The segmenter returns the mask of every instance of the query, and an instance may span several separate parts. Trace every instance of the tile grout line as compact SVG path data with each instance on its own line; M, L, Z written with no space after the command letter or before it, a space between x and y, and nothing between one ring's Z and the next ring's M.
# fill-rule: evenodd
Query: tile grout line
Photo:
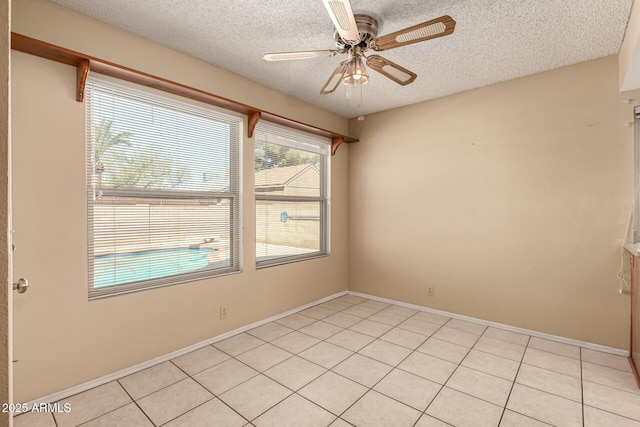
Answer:
M467 352L463 358L458 362L456 367L447 379L443 384L435 383L440 385L440 388L433 398L428 404L426 408L422 411L422 415L418 419L418 421L424 415L431 417L431 415L427 414L427 411L432 404L437 398L441 392L445 387L446 384L458 368L463 360L465 359L471 350L470 347ZM430 338L443 328L451 319L451 318L441 325L440 326L429 338ZM443 360L452 363L451 361L443 359L438 358L439 360ZM446 422L437 418L433 417L439 421ZM435 357L435 356L428 355L428 356ZM419 353L424 354L420 352L416 349ZM450 344L455 344L454 342ZM402 368L397 368L400 369ZM431 381L434 382L436 381ZM450 423L445 423L448 424Z
M582 422L584 426L584 403L582 398L583 390L582 367L581 359L573 358L533 347L528 344L526 348L531 349L558 356L561 356L565 358L580 362L581 369L580 382L581 402L557 394L549 391L540 389L532 386L519 383L521 386L547 394L561 399L580 404L582 413ZM576 377L537 366L526 363L522 361L518 370L518 374L522 365L530 366L559 375L577 379ZM520 412L512 411L524 416L549 425L551 425L545 421L540 420L530 415L522 414ZM579 347L581 353L583 348ZM516 383L514 379L514 387ZM524 354L523 359L524 361Z
M214 397L189 410L188 411L177 416L163 424L163 425L168 423L203 405L216 399L226 406L245 420L249 421L243 416L221 399L214 392L210 390L198 381L194 377L178 366L171 359L170 362L184 373L196 383L209 392ZM224 354L228 355L232 359L227 359L215 365L210 366L212 367L216 366L229 360L233 359L233 357L223 352ZM205 369L194 374L195 375L211 367ZM219 351L223 351L216 348Z
M311 348L323 342L330 344L349 351L352 353L351 355L337 363L330 368L326 368L323 366L319 365L314 362L304 358L305 357L299 356L303 359L322 367L327 370L324 373L310 381L302 387L299 388L299 390L294 392L295 393L306 399L306 397L298 393L298 391L307 386L318 378L324 375L328 372L332 373L355 383L359 385L365 386L332 370L341 363L357 353L351 350L327 341L330 338L346 330L350 330L349 328L367 319L371 316L378 313L384 309L383 307L370 315L370 316L363 318L349 327L343 327L341 331L331 335L323 339L317 337L313 337L321 340L317 343L308 348ZM346 422L351 425L354 425L349 422L343 419L342 416L365 395L372 389L368 388L363 394L337 416L336 420L332 421L332 423L339 419ZM317 403L307 399L308 400L320 407L324 410L335 416L335 413L323 407ZM361 301L360 303L354 304L350 307L348 307L333 314L341 313L344 310L360 304L366 301ZM316 323L322 321L328 317L332 316L334 314L318 319ZM331 324L329 325L337 326L325 321L324 323ZM374 337L373 336L374 340L380 337Z
M481 350L476 349L475 346L480 339L484 336L489 327L486 327L482 334L479 334L478 337L472 346L468 348L467 352L457 365L456 369L452 373L443 385L432 401L424 412L425 415L432 417L432 415L426 413L426 411L431 404L435 400L442 390L446 387L457 392L482 401L487 403L498 407L502 407L502 413L500 418L500 422L504 413L509 396L508 395L504 405L502 406L490 401L485 399L451 387L447 387L447 384L453 376L457 370L461 367L490 376L496 378L503 380L509 381L502 377L497 376L477 369L468 367L462 364L462 363L471 352L473 350L487 354L507 360L514 360L507 358L491 353L485 352ZM515 383L515 376L514 380L510 381L512 384L511 389ZM510 342L496 339L500 341L509 343ZM465 332L472 333L472 332L462 330ZM455 343L450 344L454 344L462 346L462 345ZM446 323L442 325L442 326L446 326ZM445 359L439 359L447 361L449 361ZM524 351L522 356L524 358Z
M482 351L477 349L473 347L470 347L468 352L458 365L447 381L448 382L458 369L461 367L495 378L506 381L511 382L511 390L515 383L515 379L517 376L521 363L520 363L513 380L508 380L505 378L489 373L473 368L463 365L462 363L466 358L472 350L487 354L507 360L513 361L515 360L500 356L495 354ZM509 395L508 395L504 405L500 405L496 403L460 390L451 387L447 387L450 389L498 407L502 407L503 413L506 409L506 405L508 401ZM443 386L443 388L447 386L446 382ZM485 334L483 333L480 337L481 337ZM524 358L524 351L522 356Z
M615 371L621 372L626 374L630 374L633 375L633 372L622 369L616 368L612 366L606 365L604 365L600 363L590 362L587 360L582 360L583 363L589 363L587 364L598 366L602 368L612 369Z
M529 389L535 390L559 398L572 402L578 403L579 404L583 404L576 400L560 395L556 393L545 390L529 385L518 383L520 385ZM578 378L564 374L538 367L539 366L532 365L525 363L521 363L521 365L530 366L539 369L544 370L551 373L564 376L578 380Z
M119 380L115 380L118 384L129 397L131 400L142 413L149 421L151 424L155 426L155 424L151 419L147 413L138 405L137 401L133 398L125 387L121 384ZM127 405L125 405L117 409L120 409ZM94 418L95 419L99 417Z
M640 419L632 418L628 416L613 412L610 411L605 409L600 408L590 405L583 405L590 408L598 410L618 417L633 421L636 423L640 423Z
M337 372L333 371L334 368L349 358L358 353L353 351L349 349L345 349L353 353L351 355L327 369L327 372L331 372L334 374L344 378L357 384L367 388L367 391L366 391L357 399L350 405L346 408L339 414L337 419L340 419L346 422L348 422L341 417L352 407L365 396L368 392L372 390L372 387L368 387L349 378ZM388 306L378 310L374 313L349 326L350 327L343 328L343 332L345 330L350 330L349 328L354 326L359 323L360 323L364 320L367 320L372 321L374 320L369 320L370 317L374 315L379 313L387 308L388 308ZM336 345L336 346L344 349L345 348L329 342L326 340L336 335L341 332L337 332L337 333L330 336L320 341L322 342L326 342L329 344ZM354 306L362 303L366 301L361 301L360 303L352 305ZM381 338L379 337L373 337L375 342L375 340ZM323 375L327 374L326 373L326 372L322 374ZM348 307L345 309L347 309L352 307ZM333 412L329 411L329 412L333 414ZM324 408L322 409L329 410L325 408ZM391 326L386 324L385 324L387 326ZM366 357L366 356L361 355L361 356ZM390 329L389 330L393 329L393 327ZM358 331L354 331L352 332L356 332ZM338 313L341 312L340 310ZM329 322L324 322L327 323ZM367 334L362 334L365 335Z
M108 411L93 417L88 420L84 421L79 424L75 424L70 427L79 427L87 423L97 419L101 417L116 411L130 404L135 402L124 387L116 380L115 381L118 385L127 395L131 400L131 401L112 409ZM56 419L54 414L52 414L52 418L54 419L54 423L58 426L58 423ZM69 398L82 394L84 392L71 396ZM147 418L148 417L141 408L139 408ZM90 390L98 388L96 387ZM151 420L149 421L154 424ZM67 399L62 399L65 400Z
M522 364L522 360L525 352L523 351L520 361L514 360L497 354L491 353L475 348L475 346L478 342L485 334L485 333L489 328L488 326L483 333L479 335L477 340L471 347L467 347L468 351L458 364L458 365L447 381L448 382L455 373L461 366L464 368L486 375L503 380L511 382L511 389L515 383L515 377L517 377L519 371ZM506 360L514 361L519 363L518 368L515 375L513 380L508 380L505 378L486 372L473 368L466 366L462 364L472 350L492 356L500 358ZM455 389L451 387L447 387L458 392L466 395L483 401L499 407L501 406L495 403L477 396L475 396L466 392ZM495 338L491 338L505 343L517 345L524 348L526 351L526 346L524 346ZM435 338L446 342L464 347L460 344L451 342L440 338ZM446 359L442 359L436 356L428 355L445 361L450 362L450 361ZM506 407L506 402L502 407L503 409L503 414ZM446 382L442 387L443 388L447 386ZM464 332L472 333L474 332L465 331ZM507 402L509 397L507 396ZM512 392L510 390L509 394ZM445 326L446 324L442 325Z
M323 407L319 404L308 398L303 395L299 394L298 391L294 391L292 395L296 395L303 399L304 399L318 407L332 415L336 417L335 419L331 421L331 424L329 424L329 426L334 423L336 420L341 419L339 415L337 415L326 408ZM301 390L304 386L300 388ZM349 423L347 423L351 425L353 424Z
M188 374L191 379L210 393L223 404L249 423L251 423L251 421L237 411L223 400L219 396L231 390L240 385L245 383L260 374L257 370L258 374L254 375L231 388L219 394L214 393L213 391L207 388L204 384L200 383L197 379L192 376ZM219 365L229 360L235 360L240 363L252 369L249 365L246 364L227 353L219 349L216 349L231 357L228 359L196 373L195 375L209 369ZM196 408L194 408L180 415L181 416ZM208 401L201 404L200 406L214 399L209 399Z
M204 385L191 375L187 374L192 380L209 392L222 403L248 422L251 423L251 420L249 420L229 405L222 399L219 396L243 384L261 374L261 373L245 363L233 356L217 348L216 349L229 356L231 358L226 360L200 371L193 375L196 375L206 370L214 367L226 362L230 360L234 360L244 365L257 372L257 374L250 377L236 385L227 390L226 390L219 394L215 393ZM238 355L243 354L253 349L250 349ZM181 416L190 411L188 411L180 415ZM209 399L207 402L211 401L213 399ZM262 344L258 346L259 348Z
M383 377L370 387L364 385L335 371L330 370L335 374L368 388L366 392L351 405L346 409L345 409L341 415L343 414L365 396L368 392L373 391L382 395L399 403L417 411L422 412L413 407L392 397L373 389L377 385L387 377L393 370L398 369L408 373L410 373L397 367L400 364L415 352L412 351L395 366L389 365L385 363L369 357L365 355L359 355L367 358L386 365L391 367L392 369L383 376ZM422 377L417 376L421 379ZM356 352L355 354L360 354ZM341 361L338 365L342 363ZM416 375L411 373L409 374Z
M446 382L448 382L451 377L457 370L461 365L462 359L460 363L458 363L456 367L445 383L441 385L440 389L438 391L434 397L429 403L423 412L423 415L428 415L426 416L432 417L444 422L446 422L429 414L426 413L429 408L437 398L445 387L446 386ZM471 350L470 348L469 351ZM465 357L466 359L466 354Z
M345 349L353 352L351 355L327 370L331 372L336 375L340 376L348 380L367 388L367 391L364 393L350 405L345 409L338 415L338 419L345 420L341 417L366 395L371 391L378 393L374 388L374 387L390 374L394 369L400 369L396 367L401 364L408 357L415 352L415 349L413 350L398 363L397 365L393 366L359 353L359 351L368 346L371 342L355 352L349 349ZM333 370L336 366L356 354L386 365L391 366L391 370L386 374L371 387L366 386ZM370 315L351 325L347 327L343 328L343 331L347 330L351 330L353 333L358 331L352 331L350 328L363 321L363 320L367 320L383 324L386 326L392 326L389 330L377 337L373 337L371 337L375 339L372 342L379 339L385 334L396 328L399 324L394 326L375 321L369 318L383 311L392 305L388 305L388 306L380 309ZM416 409L406 404L384 394L380 393L380 394L410 408L415 410ZM411 315L401 322L400 324L418 314L417 312ZM337 345L326 341L326 340L340 333L340 332L332 335L324 340L322 340L330 344ZM352 305L354 306L362 303L366 301L361 301L360 303ZM423 342L424 343L429 337L428 335ZM350 309L352 307L349 307L342 310ZM345 348L338 345L337 346L344 349ZM371 336L366 334L362 334L364 335ZM394 343L390 344L398 345ZM420 416L419 416L417 421L419 420ZM405 348L407 347L399 346ZM421 412L418 410L419 414Z
M504 359L514 361L519 363L519 367L516 376L519 372L522 365L524 365L552 373L552 374L567 377L573 379L578 379L577 377L567 374L555 371L542 367L528 363L523 362L526 351L529 347L528 346L522 346L525 350L519 361L517 360L506 358L506 357L474 348L470 349ZM546 393L560 398L578 403L576 400L545 390L540 389L530 385L520 384L526 387ZM545 353L559 356L563 356L556 353L549 352L531 347L532 349L544 352ZM505 378L497 376L487 372L479 371L496 378L505 379ZM576 359L565 356L564 357L575 361ZM515 379L511 382L515 383Z
M285 385L265 374L263 373L270 369L281 364L294 357L299 357L306 361L307 361L326 370L323 374L319 375L321 376L332 369L328 369L312 361L308 360L303 357L299 356L299 353L292 353L286 349L281 349L291 354L291 356L268 368L262 371L259 371L249 365L238 359L237 360L237 356L241 356L241 355L253 350L273 341L266 341L261 338L254 335L250 334L250 330L244 332L253 337L261 340L265 343L258 346L241 353L235 356L233 356L227 353L220 349L217 349L228 355L232 358L258 372L258 374L253 376L239 384L236 385L230 389L225 391L224 393L234 389L239 386L245 383L251 379L254 378L259 375L263 375L264 376L270 380L283 387L292 392L283 399L270 406L263 411L263 412L259 414L255 417L250 420L247 422L251 423L256 419L261 416L265 413L272 409L279 404L293 395L297 395L308 400L315 405L321 408L331 414L334 415L331 411L329 411L316 403L307 399L303 396L298 393L298 391L294 390L293 390ZM330 336L324 339L322 339L317 343L308 348L310 348L322 342L326 342L326 339L330 338L330 337L335 335L340 332L337 332L337 333ZM287 333L288 334L282 335L285 336L296 331L300 332L300 328L301 329L305 327L304 326L302 327L297 329L293 328L289 328L293 330L292 331ZM308 382L307 384L303 385L300 389L312 382L319 377L316 377ZM232 409L226 402L218 397L219 400ZM309 324L311 324L316 323L322 319L314 319L315 321ZM281 348L273 343L272 345L278 347L276 348ZM333 313L335 314L340 312L342 311L337 311ZM342 327L343 331L347 329L347 328ZM240 414L246 421L247 418L243 416ZM274 339L274 340L282 337L283 336L275 338ZM319 338L311 336L314 338L319 339ZM325 318L330 316L332 315L330 315L325 317ZM326 322L324 323L331 324L327 322ZM323 304L317 304L319 305L317 306L321 305ZM281 326L285 326L287 325L283 325ZM336 326L338 325L334 325L332 326ZM341 363L340 361L338 364ZM236 412L238 411L233 410ZM327 307L322 307L325 308ZM300 314L303 315L305 314ZM310 316L305 316L308 317ZM331 344L333 343L328 343ZM333 422L336 420L332 421Z
M629 373L628 371L617 369L612 367L578 359L552 352L531 347L531 349L556 356L559 356L571 360L580 362L580 377L581 383L584 381L583 376L583 364L586 363L615 370L624 373ZM585 380L588 382L620 391L640 395L640 392L634 392L620 386L615 386L591 380ZM566 376L577 379L578 377L567 374L529 363L523 363L523 364L554 373L558 375ZM574 400L566 397L555 394L548 391L538 389L528 385L527 387L546 392L547 393L570 400ZM581 351L585 348L579 347Z
M173 418L170 419L163 423L158 426L159 427L163 426L183 416L212 401L218 398L212 393L210 393L214 396L212 398L205 401L190 409L185 412L179 414ZM152 422L153 425L156 426L156 424Z
M586 363L606 368L615 370L620 372L633 374L632 371L627 370L618 368L612 366L606 365L599 363L586 360L581 360L585 363ZM586 349L582 347L581 347L581 349ZM623 356L618 356L621 357Z
M583 350L584 349L580 348L580 382L581 388L580 392L581 396L581 406L582 422L582 426L584 427L585 425L584 396L584 384L583 363Z
M526 351L531 340L531 339L530 335L527 341L527 345L525 346L525 350L523 353L517 369L516 373L512 382L510 390L504 405L502 413L500 418L499 423L501 423L507 408L513 389L515 386L517 379L518 376L523 363L524 358L526 354Z
M622 393L625 393L634 396L640 396L639 394L627 390L621 389L607 385L594 382L593 381L585 380L584 382L592 384ZM609 410L590 405L585 405L602 411L611 413L617 415L621 417L628 418L632 419L640 423L640 417L637 419L633 418L614 412L609 411Z

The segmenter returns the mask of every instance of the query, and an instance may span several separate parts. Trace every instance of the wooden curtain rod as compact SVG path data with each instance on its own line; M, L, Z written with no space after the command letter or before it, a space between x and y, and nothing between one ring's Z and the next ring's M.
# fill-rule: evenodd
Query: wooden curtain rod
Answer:
M36 39L12 32L11 36L11 48L15 50L69 65L77 67L76 100L83 103L85 84L89 72L94 72L156 89L247 115L248 119L248 137L253 137L255 126L262 119L295 129L330 138L332 142L332 156L342 142L352 143L359 140L348 136L339 134L294 120L235 101L192 87L97 58L77 52Z

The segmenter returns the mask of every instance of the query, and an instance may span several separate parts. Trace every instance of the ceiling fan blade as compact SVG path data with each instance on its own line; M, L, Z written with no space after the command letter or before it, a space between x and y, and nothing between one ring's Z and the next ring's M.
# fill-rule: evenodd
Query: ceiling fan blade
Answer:
M371 55L367 57L367 66L388 78L403 86L411 83L416 79L417 75L405 68L389 60L378 55Z
M329 94L334 92L340 83L341 83L346 70L348 61L342 61L337 67L321 89L320 94Z
M445 36L451 34L454 30L456 23L450 16L445 15L441 17L379 37L375 39L373 48L378 51L387 50L439 37Z
M346 42L354 45L360 43L360 36L352 9L349 0L323 0L323 3L341 38Z
M263 56L263 59L267 61L281 61L288 60L307 59L319 57L329 57L334 56L339 52L336 50L318 50L314 51L308 51L288 52L272 53L268 53Z

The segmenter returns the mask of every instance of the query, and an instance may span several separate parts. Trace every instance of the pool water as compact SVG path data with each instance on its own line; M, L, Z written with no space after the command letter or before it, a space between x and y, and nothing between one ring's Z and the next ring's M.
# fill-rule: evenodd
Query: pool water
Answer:
M155 279L194 271L209 265L208 256L216 250L209 248L192 249L188 248L173 248L171 249L154 250L97 256L94 259L94 287L98 288L140 281Z

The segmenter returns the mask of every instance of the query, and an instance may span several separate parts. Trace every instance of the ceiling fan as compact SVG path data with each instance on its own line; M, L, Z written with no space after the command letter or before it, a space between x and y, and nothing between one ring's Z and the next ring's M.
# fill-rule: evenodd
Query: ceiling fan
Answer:
M276 61L330 57L340 54L348 54L348 59L341 62L333 72L320 91L321 94L329 94L335 91L341 81L347 85L360 85L368 82L368 75L365 65L397 83L404 86L413 82L417 75L411 71L385 58L375 54L366 56L365 52L372 50L377 52L391 49L448 35L454 31L456 22L449 16L444 16L428 21L382 36L378 38L378 22L370 16L353 13L349 0L322 0L325 7L336 28L334 36L337 49L272 53L265 54L262 58L268 61Z

